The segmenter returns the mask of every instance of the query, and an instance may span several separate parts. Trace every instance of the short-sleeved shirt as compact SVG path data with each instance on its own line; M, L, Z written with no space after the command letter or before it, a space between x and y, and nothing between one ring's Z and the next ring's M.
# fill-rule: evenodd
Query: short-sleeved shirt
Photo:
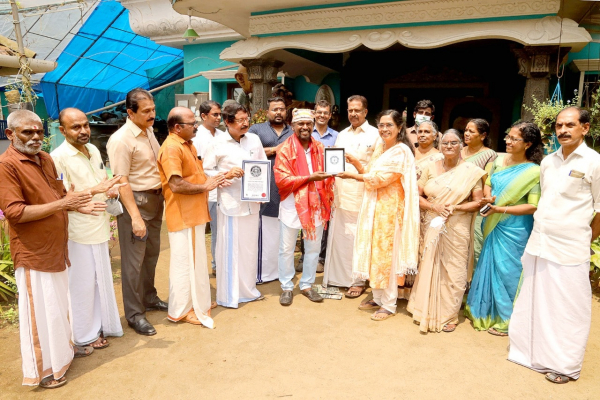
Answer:
M194 227L209 222L208 197L206 192L190 195L173 193L168 182L172 176L178 176L193 184L204 184L207 179L203 169L202 162L197 157L197 151L191 141L187 141L171 132L161 147L158 156L158 166L165 200L166 220L168 231L175 232Z
M532 255L563 265L579 265L590 261L590 245L592 233L590 223L595 212L600 212L600 155L583 143L564 160L562 148L544 158L541 164L540 171L541 195L537 210L534 214L534 226L525 251Z
M224 132L218 129L215 129L215 133L213 137L213 135L207 128L200 124L196 136L191 140L197 150L197 155L203 160L208 147L213 140L217 137L224 133ZM211 202L217 202L217 189L213 189L213 190L209 192L208 201ZM205 171L208 176L212 175L209 172Z
M125 125L111 135L107 143L107 150L113 175L121 175L128 178L130 186L133 191L143 191L155 189L159 189L161 185L160 177L157 166L157 156L160 147L151 127L144 132L128 118Z
M220 172L228 172L234 167L242 167L242 160L267 160L263 147L258 136L252 133L247 133L241 137L239 142L232 138L228 131L214 140L208 148L205 155L204 166L206 171L213 170ZM241 201L241 178L235 178L231 180L231 185L226 187L218 188L218 206L220 211L224 214L230 216L246 216L252 214L258 214L260 209L259 203L246 201Z
M64 186L68 190L73 183L77 192L92 188L108 177L102 160L100 151L93 145L89 143L85 145L90 155L90 159L69 143L65 141L51 153L56 167L58 176L62 176ZM80 213L76 211L69 211L69 239L79 244L98 244L106 242L110 239L109 215L105 211L96 216ZM106 201L106 195L103 193L94 195L93 201Z
M262 123L253 125L249 128L249 132L254 133L258 136L264 148L265 147L276 147L284 142L294 133L291 127L287 123L279 136L269 122ZM278 189L275 182L274 173L271 173L270 196L270 202L266 203L261 203L260 208L260 214L265 216L278 218L280 198ZM272 172L274 167L276 155L273 155L267 158L271 163Z
M357 158L364 168L369 162L377 144L380 139L378 129L370 125L366 120L363 124L355 129L351 126L340 132L336 140L335 147L344 148L346 153L350 154ZM335 182L334 197L336 206L346 211L359 212L362 203L364 188L364 183L350 179L335 178ZM345 162L345 170L351 172L357 173L356 169L351 163Z
M7 150L0 156L0 207L9 223L10 239L10 248L15 268L25 268L45 272L62 272L69 265L67 244L68 240L68 216L66 211L62 210L39 220L20 223L25 207L32 205L41 205L51 203L61 199L66 195L66 191L58 175L53 161L49 154L42 151L38 153L41 166L36 163L34 157L21 153L11 144Z
M321 136L317 129L316 124L312 134L313 138L323 144L325 148L332 147L334 146L339 132L334 130L329 127L327 127L325 134Z

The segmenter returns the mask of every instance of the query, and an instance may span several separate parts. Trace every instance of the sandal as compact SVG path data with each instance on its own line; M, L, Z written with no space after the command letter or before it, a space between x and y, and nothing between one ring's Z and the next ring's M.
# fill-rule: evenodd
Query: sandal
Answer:
M91 346L76 346L75 344L74 349L74 358L77 358L86 357L92 354L94 350L95 349Z
M381 321L385 320L394 316L395 314L390 311L383 308L381 308L375 312L371 315L371 320L377 321Z
M101 336L102 337L98 338L95 342L89 344L88 346L91 346L94 350L103 349L109 346L109 342Z
M353 286L349 288L348 289L345 295L346 298L356 298L360 297L365 291L367 289L363 286L361 287L357 286Z
M361 303L358 307L359 310L371 310L380 309L381 306L376 303L372 298L371 300L364 302Z
M56 379L52 376L49 376L41 380L41 382L37 385L41 388L48 389L52 389L60 387L66 384L67 380L66 376L61 377L60 379Z
M189 323L191 324L196 325L203 325L199 319L197 317L193 309L192 309L186 316L179 321Z
M504 337L508 336L508 334L504 332L499 331L494 328L489 328L487 332L495 336Z
M443 332L450 333L456 330L457 324L446 324L442 329ZM449 325L453 325L453 327L449 327Z
M546 379L551 382L557 384L564 384L569 382L570 378L566 376L555 373L547 373L545 376Z

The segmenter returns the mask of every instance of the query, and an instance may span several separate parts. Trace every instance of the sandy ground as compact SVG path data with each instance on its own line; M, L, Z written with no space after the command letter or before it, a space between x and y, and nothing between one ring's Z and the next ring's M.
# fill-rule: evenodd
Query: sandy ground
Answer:
M295 290L294 303L288 309L278 305L279 283L273 282L258 287L267 299L243 305L237 310L219 307L212 311L217 328L212 330L186 324L177 324L167 321L165 312L150 312L148 318L158 331L157 336L147 337L138 335L121 319L125 333L123 337L110 339L111 347L95 351L90 357L75 359L67 375L69 383L56 391L21 386L22 379L18 329L9 327L0 330L0 398L53 399L113 399L172 398L261 399L265 398L330 399L529 398L600 399L600 300L595 296L593 303L593 320L581 380L564 385L552 385L543 376L506 360L508 340L473 330L469 323L462 320L455 333L421 334L406 312L406 300L399 300L399 315L384 322L370 321L368 312L357 310L358 303L370 294L370 290L359 299L327 300L320 304L312 303ZM162 249L157 269L156 283L160 297L167 300L169 255L168 240L164 231ZM115 287L122 316L121 288L118 280ZM323 274L318 274L316 282L321 282ZM213 298L215 283L211 275Z

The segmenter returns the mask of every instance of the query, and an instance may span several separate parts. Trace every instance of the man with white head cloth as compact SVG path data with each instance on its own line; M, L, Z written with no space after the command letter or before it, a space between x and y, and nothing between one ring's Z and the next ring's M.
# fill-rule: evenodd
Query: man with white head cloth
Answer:
M9 223L10 231L10 247L15 269L15 275L19 293L19 306L23 385L51 388L62 386L67 382L65 375L74 357L90 355L94 348L74 348L71 343L71 330L68 318L69 309L67 268L70 264L68 256L68 211L76 210L83 213L94 213L103 211L106 207L105 202L92 202L90 192L75 192L73 184L67 192L50 156L41 150L44 136L43 126L39 117L31 111L19 110L10 114L7 120L8 127L5 132L12 144L0 157L0 181L2 185L0 192L0 207Z

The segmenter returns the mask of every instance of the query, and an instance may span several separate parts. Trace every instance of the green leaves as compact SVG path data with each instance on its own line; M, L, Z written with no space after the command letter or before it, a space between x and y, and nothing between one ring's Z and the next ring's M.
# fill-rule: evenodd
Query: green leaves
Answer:
M17 293L16 281L14 277L14 264L12 260L0 260L0 295L6 302L9 298L14 298Z

